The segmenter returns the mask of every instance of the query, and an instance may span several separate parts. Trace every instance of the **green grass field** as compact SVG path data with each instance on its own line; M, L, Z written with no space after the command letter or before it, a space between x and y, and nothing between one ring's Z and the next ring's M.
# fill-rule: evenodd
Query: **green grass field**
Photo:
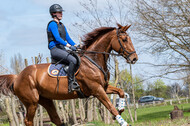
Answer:
M122 113L122 117L126 120L127 120L127 122L133 126L184 126L182 125L186 126L188 125L184 125L189 123L189 126L190 126L190 112L184 112L184 117L183 119L179 119L171 121L169 113L174 109L174 106L172 105L166 105L168 106L164 106L146 107L137 109L138 121L134 123L132 123L129 119L129 117L127 109L126 109L124 113ZM185 111L190 110L190 103L186 104L177 105L179 108ZM107 125L102 122L90 122L98 126L110 126L108 125ZM120 126L116 123L114 123L113 126ZM132 113L134 116L134 112L132 109Z
M127 108L122 114L122 116L126 121L133 126L190 126L190 112L184 112L184 118L182 119L178 119L171 121L169 114L174 108L173 105L168 105L166 106L158 106L152 107L154 106L149 107L145 107L137 109L138 119L139 120L134 123L133 123L129 120L129 116ZM110 126L110 125L103 123L105 122L96 121L86 124L89 126L89 125L102 126ZM179 108L185 111L186 111L190 110L190 103L186 104L177 105ZM111 124L111 125L112 126L118 126L120 125L115 121L116 123ZM8 124L0 124L0 126L8 126ZM134 111L131 109L133 115L134 115Z

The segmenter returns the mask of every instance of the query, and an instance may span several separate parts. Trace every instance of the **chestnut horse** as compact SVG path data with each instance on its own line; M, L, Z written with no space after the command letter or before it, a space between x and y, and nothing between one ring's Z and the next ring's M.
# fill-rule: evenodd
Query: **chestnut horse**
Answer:
M76 76L77 82L79 83L81 91L83 92L85 96L93 96L97 98L110 112L117 120L122 126L128 126L127 122L123 120L119 114L124 111L124 106L118 111L111 102L107 94L119 94L120 98L124 98L124 91L121 89L112 86L108 84L109 78L109 73L107 67L107 60L111 51L114 50L120 55L124 57L128 63L134 64L138 58L133 45L129 36L125 31L131 26L122 26L118 24L118 28L112 27L103 27L96 29L84 36L84 44L82 48L84 54L80 56L81 58L81 64L78 72ZM57 78L48 75L47 71L49 64L42 64L32 65L25 68L20 74L16 75L0 75L0 91L5 93L11 90L20 100L26 107L27 113L24 121L26 126L33 126L33 120L38 104L42 105L47 111L49 115L52 122L58 126L63 126L59 117L57 113L52 99L59 100L75 99L79 97L76 91L69 93L68 90L68 82L67 77L60 77L59 83L59 89L57 92ZM96 53L88 53L90 52L98 52Z

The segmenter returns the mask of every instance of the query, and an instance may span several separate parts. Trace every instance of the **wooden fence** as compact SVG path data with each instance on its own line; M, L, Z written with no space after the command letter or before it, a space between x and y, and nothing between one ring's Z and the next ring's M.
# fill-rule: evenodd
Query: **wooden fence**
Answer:
M190 100L189 97L185 97L187 98L173 99L169 99L162 101L156 101L144 103L140 103L136 104L137 108L142 107L150 106L165 105L172 105L184 103L189 103ZM131 108L133 105L134 104L130 104Z
M54 103L59 116L63 122L67 125L75 125L82 124L88 122L90 122L96 120L103 121L107 124L113 123L114 121L111 116L110 112L105 108L103 104L100 103L97 99L93 97L89 97L88 99L75 99L62 101L54 100ZM11 126L24 126L24 119L26 112L24 105L22 104L16 96L12 95L10 96L12 97L5 97L1 98L0 105L0 106L4 111L0 113L0 124L7 123ZM39 105L36 112L34 120L34 126L38 126L51 125L49 117L45 109L40 105ZM41 59L40 54L38 57L32 58L33 65L34 64L36 64L41 63ZM29 60L25 59L25 66L28 66L28 61ZM49 58L46 58L47 62L49 62Z
M97 99L93 97L89 97L88 99L77 99L60 101L54 100L54 103L56 107L56 109L62 121L67 125L76 125L83 124L87 122L95 121L102 121L106 123L107 124L112 124L114 121L110 113ZM2 97L0 100L0 107L2 111L0 111L0 124L7 123L11 126L24 126L24 117L26 113L25 107L23 105L16 96L12 95L10 96L12 97ZM40 126L51 125L49 117L46 111L43 107L39 105L35 115L34 122L34 126ZM136 108L147 106L154 106L162 104L163 105L172 105L178 103L178 104L183 103L189 103L189 98L184 98L180 99L174 99L166 100L163 102L152 102L148 103L136 104ZM35 61L33 59L33 64L36 64L41 63L41 59L38 55L38 57L34 57ZM133 104L129 104L127 107L130 114L130 107L134 106ZM116 95L114 95L113 103L116 107L116 101L115 103ZM28 66L28 62L26 58L25 61L25 65ZM49 58L46 58L47 62L49 62ZM130 116L126 118L130 119Z

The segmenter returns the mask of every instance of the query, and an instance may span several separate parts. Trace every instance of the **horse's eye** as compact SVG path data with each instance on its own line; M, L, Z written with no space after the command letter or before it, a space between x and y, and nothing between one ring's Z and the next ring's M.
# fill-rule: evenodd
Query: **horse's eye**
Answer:
M128 40L127 41L127 36L122 36L121 38L123 42L127 42Z
M127 42L127 36L124 40L123 38L123 42Z

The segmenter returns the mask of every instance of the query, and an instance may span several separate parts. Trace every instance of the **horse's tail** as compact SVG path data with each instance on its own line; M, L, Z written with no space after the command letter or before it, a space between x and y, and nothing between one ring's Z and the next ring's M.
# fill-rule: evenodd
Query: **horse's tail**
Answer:
M17 75L10 74L8 75L0 75L0 94L9 95L9 94L12 90L11 89L14 82L17 77Z

